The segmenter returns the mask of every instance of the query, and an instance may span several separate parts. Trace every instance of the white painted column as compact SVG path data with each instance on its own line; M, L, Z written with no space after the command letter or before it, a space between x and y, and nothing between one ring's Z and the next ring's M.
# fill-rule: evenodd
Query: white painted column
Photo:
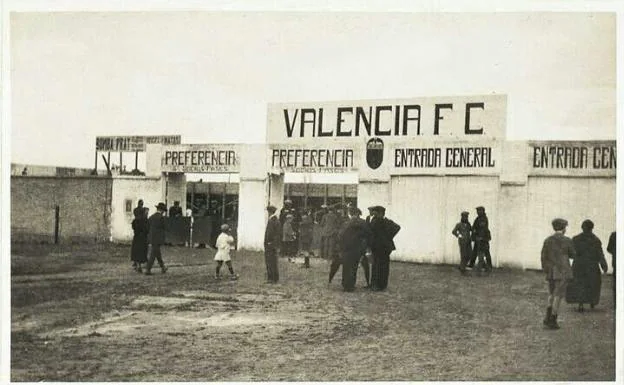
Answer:
M242 249L257 250L263 250L264 233L266 222L266 208L268 200L266 160L266 147L263 145L242 145L240 152L240 171L239 194L238 225L238 247Z

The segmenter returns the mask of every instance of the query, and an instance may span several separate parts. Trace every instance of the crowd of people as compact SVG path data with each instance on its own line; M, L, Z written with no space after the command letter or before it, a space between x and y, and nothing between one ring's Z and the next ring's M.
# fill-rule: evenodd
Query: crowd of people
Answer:
M271 205L266 208L269 215L264 236L264 252L267 277L267 283L277 283L279 279L278 253L292 263L298 255L304 259L303 268L310 268L310 258L316 255L313 250L314 227L318 226L320 234L320 258L330 261L328 280L329 284L342 266L342 286L344 291L354 291L359 265L363 268L367 287L374 291L382 291L387 288L391 253L395 249L394 238L401 228L398 224L385 216L385 208L381 205L368 207L369 214L366 219L361 219L362 211L352 204L324 206L315 214L309 209L297 211L290 200L286 200L278 216L276 207ZM545 239L541 252L541 264L548 283L548 304L543 324L550 329L560 328L557 320L561 301L578 305L578 312L584 312L587 304L592 309L599 303L601 287L601 272L606 274L608 267L600 239L593 233L594 223L588 219L581 223L582 232L572 238L565 236L568 223L565 219L557 218L551 222L554 233ZM149 210L140 199L133 213L132 227L134 234L131 249L133 268L137 271L150 275L153 264L157 261L163 274L168 270L162 258L161 246L165 244L165 218L168 209L163 202L156 204L156 212L149 217ZM458 240L460 258L459 269L463 275L470 268L488 273L492 271L492 261L489 244L492 239L487 215L482 205L476 208L477 217L471 225L467 211L462 212L460 219L451 232ZM238 279L231 262L235 247L235 241L228 224L222 224L215 245L215 279L220 280L222 264L226 264L232 280ZM613 282L613 295L615 304L616 233L612 232L606 249L612 256ZM169 210L169 216L180 216L182 211L178 201Z
M361 218L361 210L350 204L329 206L325 205L313 216L311 210L305 210L300 215L289 200L286 200L278 216L276 206L267 206L269 216L264 237L265 258L268 284L279 282L278 251L289 261L293 261L295 256L300 255L304 258L303 268L310 268L310 257L314 255L312 245L314 224L318 224L320 228L320 258L331 261L328 280L330 284L342 265L342 286L345 291L354 291L359 264L363 267L368 289L375 291L381 291L386 289L388 283L390 254L395 248L393 239L400 229L399 225L385 217L385 208L381 206L369 206L369 215L366 220Z

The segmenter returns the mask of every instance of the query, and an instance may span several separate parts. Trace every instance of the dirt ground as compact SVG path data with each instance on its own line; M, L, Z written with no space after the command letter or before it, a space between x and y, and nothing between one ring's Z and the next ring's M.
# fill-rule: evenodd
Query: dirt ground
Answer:
M14 244L12 250L11 381L272 381L461 380L537 380L560 381L592 380L615 381L614 312L610 276L603 276L601 303L592 311L577 313L572 305L562 305L560 331L544 330L542 323L547 286L541 273L499 269L487 277L461 276L455 267L392 263L388 291L379 293L366 290L362 270L358 273L358 286L353 294L341 292L340 271L330 286L327 282L328 262L314 258L311 269L303 269L299 264L280 260L280 284L264 284L264 257L259 253L239 253L233 261L239 281L214 281L213 251L169 246L162 251L170 270L165 274L139 275L130 268L129 247L120 245L56 246Z

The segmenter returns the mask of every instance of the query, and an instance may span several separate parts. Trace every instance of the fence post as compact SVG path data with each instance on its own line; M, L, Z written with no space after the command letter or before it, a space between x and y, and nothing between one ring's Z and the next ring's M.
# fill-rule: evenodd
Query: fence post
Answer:
M59 242L59 232L60 212L60 207L61 206L57 205L55 207L55 221L54 240L55 244L58 244Z

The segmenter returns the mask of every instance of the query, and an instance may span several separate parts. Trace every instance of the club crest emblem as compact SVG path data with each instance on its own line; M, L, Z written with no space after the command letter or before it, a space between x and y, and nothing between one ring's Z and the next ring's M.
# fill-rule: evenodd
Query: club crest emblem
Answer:
M380 167L383 161L383 154L384 144L381 138L372 138L367 142L366 149L366 160L369 167L374 170Z

